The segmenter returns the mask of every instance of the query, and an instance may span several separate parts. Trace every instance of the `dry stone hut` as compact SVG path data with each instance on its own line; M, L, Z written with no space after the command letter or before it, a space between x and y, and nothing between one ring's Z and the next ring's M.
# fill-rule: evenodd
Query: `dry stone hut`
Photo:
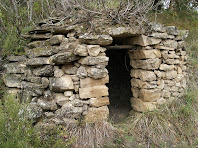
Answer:
M8 57L10 63L4 65L7 73L4 77L5 84L8 88L8 93L17 93L21 99L29 100L33 111L32 117L36 122L45 120L61 124L78 120L83 119L87 122L96 122L108 119L109 113L113 112L115 107L120 108L118 112L122 112L122 108L132 109L139 112L151 111L157 108L158 104L162 104L169 100L181 97L184 93L187 86L186 83L187 76L186 69L186 61L187 57L185 49L185 42L182 40L187 37L188 31L177 30L174 26L165 26L155 23L151 23L142 27L131 27L111 26L100 28L100 31L87 31L83 25L66 25L61 23L56 19L50 19L38 24L37 28L23 36L32 40L25 49L27 55L21 56L12 56Z

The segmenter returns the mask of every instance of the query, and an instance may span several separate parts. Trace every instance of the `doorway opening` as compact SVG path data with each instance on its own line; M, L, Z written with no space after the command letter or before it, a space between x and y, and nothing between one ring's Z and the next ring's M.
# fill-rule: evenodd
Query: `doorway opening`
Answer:
M109 89L109 97L110 101L109 110L110 114L109 115L111 121L115 123L117 123L123 121L128 115L132 108L131 109L130 98L132 97L131 86L131 78L130 73L131 69L129 56L128 55L127 50L123 49L117 49L115 50L108 50L107 49L106 54L109 58L109 62L107 68L109 72L109 84L108 82L107 86Z

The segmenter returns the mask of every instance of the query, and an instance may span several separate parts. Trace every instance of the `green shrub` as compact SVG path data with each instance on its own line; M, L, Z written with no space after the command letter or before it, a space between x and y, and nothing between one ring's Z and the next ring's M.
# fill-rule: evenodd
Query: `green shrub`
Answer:
M62 128L54 126L50 128L42 128L42 129L36 126L33 126L33 122L27 117L30 112L29 108L27 103L20 103L16 97L16 96L7 95L2 99L0 101L0 147L3 148L39 148L37 147L46 148L52 147L57 148L62 148L67 147L70 143L70 141L65 142L63 139L63 134L67 133L62 129Z
M5 148L22 148L20 147L28 148L35 147L39 146L39 138L35 131L35 130L32 126L32 122L27 118L27 114L26 109L27 111L27 105L23 104L20 104L15 97L10 95L5 97L1 100L0 109L0 147Z

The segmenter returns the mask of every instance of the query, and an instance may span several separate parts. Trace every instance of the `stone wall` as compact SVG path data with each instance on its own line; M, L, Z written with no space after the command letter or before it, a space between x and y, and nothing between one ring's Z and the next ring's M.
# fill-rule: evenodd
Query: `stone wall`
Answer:
M109 105L109 95L108 88L105 84L109 83L108 70L105 68L108 64L109 59L105 53L109 45L120 46L115 44L113 40L120 40L119 45L134 45L128 52L130 59L130 63L132 67L131 74L131 90L132 92L131 105L134 110L141 112L150 111L156 108L158 104L162 104L171 99L180 97L185 93L187 75L186 70L186 55L184 38L187 37L188 31L182 31L173 26L165 27L159 24L151 23L143 29L139 28L121 27L109 27L105 29L98 34L92 33L86 33L82 26L62 26L54 24L40 23L38 27L27 34L23 36L32 40L25 48L27 55L21 56L12 56L8 57L10 63L5 65L6 72L4 79L5 84L8 88L8 93L17 93L21 100L29 100L33 112L32 117L36 122L41 121L50 121L59 124L64 124L68 122L75 122L83 119L87 122L95 122L108 119L109 110L107 105Z

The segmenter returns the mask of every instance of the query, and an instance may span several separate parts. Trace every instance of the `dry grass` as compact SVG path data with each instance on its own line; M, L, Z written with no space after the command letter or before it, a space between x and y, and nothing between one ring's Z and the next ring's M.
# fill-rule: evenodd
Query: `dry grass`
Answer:
M116 128L113 127L110 123L106 122L101 122L99 123L91 124L85 123L71 129L67 129L67 130L69 134L69 139L74 139L74 141L71 147L78 148L89 148L98 147L96 148L102 147L108 142L112 142L112 138L113 140L116 134Z
M131 112L131 116L126 119L125 123L120 124L115 126L123 132L120 135L120 142L116 144L120 147L132 147L130 146L137 147L194 147L198 146L198 137L197 139L198 131L198 114L197 110L198 108L197 103L198 105L197 98L197 92L189 91L185 97L180 99L176 100L170 104L165 104L167 105L162 106L160 110L152 112L144 113L143 114L135 112ZM115 142L114 145L115 146Z

